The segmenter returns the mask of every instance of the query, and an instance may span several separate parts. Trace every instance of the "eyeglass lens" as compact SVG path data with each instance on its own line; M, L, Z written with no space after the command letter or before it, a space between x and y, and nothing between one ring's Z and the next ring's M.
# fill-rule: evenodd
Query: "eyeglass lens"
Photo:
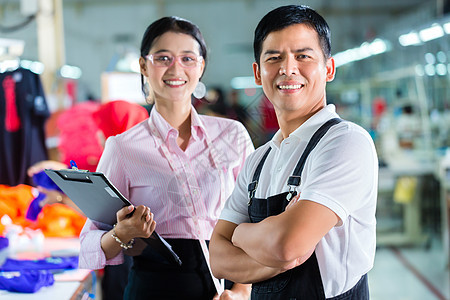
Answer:
M157 66L158 67L169 67L173 65L175 59L176 60L177 60L180 65L184 67L194 67L201 61L201 57L200 56L196 56L192 54L186 54L174 57L166 54L153 54L148 56L153 65Z

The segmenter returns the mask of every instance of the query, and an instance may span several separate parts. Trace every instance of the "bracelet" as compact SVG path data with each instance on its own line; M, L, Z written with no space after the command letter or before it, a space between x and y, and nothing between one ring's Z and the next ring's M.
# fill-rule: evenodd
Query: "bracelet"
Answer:
M59 203L62 203L63 199L63 197L62 196L58 194L56 197L56 201Z
M126 250L132 248L134 244L134 238L133 238L127 243L123 243L117 236L115 230L116 224L114 224L113 227L113 234L110 235L121 245L119 246Z

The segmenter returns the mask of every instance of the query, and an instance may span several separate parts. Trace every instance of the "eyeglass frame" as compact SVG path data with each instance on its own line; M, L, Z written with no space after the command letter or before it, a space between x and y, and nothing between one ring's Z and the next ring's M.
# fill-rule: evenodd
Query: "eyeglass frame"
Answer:
M156 53L154 54L150 54L145 56L145 58L149 60L152 64L153 66L161 68L166 67L164 68L169 68L173 66L176 60L180 66L184 68L193 68L202 63L204 60L203 56L199 55L195 56L197 60L195 65L191 66L185 66L181 61L181 57L185 57L187 55L186 54L175 56L169 55L165 55L173 58L172 62L167 66L159 66L154 63L153 59L154 55L158 55L160 53Z

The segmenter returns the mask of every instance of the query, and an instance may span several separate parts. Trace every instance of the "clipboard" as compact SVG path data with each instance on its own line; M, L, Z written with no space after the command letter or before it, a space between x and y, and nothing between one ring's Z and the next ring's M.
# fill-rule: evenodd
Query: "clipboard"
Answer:
M111 225L116 224L116 212L126 206L132 205L108 179L102 172L91 172L74 168L68 169L55 170L45 169L44 171L53 181L83 212L89 219L99 222ZM149 238L140 238L148 245L169 261L178 265L182 264L181 260L173 250L169 243L162 238L155 230Z

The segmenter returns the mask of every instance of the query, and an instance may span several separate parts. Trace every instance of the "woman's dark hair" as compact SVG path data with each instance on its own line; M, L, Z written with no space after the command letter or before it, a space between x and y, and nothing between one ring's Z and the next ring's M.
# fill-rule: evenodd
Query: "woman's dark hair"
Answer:
M262 49L262 45L266 37L272 32L284 29L286 27L297 24L306 24L315 30L318 34L320 43L325 59L331 58L331 45L330 30L328 25L322 16L308 6L300 5L288 5L286 6L282 6L271 11L264 16L259 23L255 31L253 47L254 47L254 56L258 66L260 62L260 57Z
M198 42L200 50L200 54L203 58L205 62L205 68L206 70L207 55L207 51L206 44L202 35L199 29L196 25L189 21L179 17L173 16L167 16L159 19L148 26L143 36L141 43L140 51L140 55L143 57L147 56L152 46L155 39L167 32L183 33L191 36ZM143 92L144 90L144 79L141 73L141 81Z

